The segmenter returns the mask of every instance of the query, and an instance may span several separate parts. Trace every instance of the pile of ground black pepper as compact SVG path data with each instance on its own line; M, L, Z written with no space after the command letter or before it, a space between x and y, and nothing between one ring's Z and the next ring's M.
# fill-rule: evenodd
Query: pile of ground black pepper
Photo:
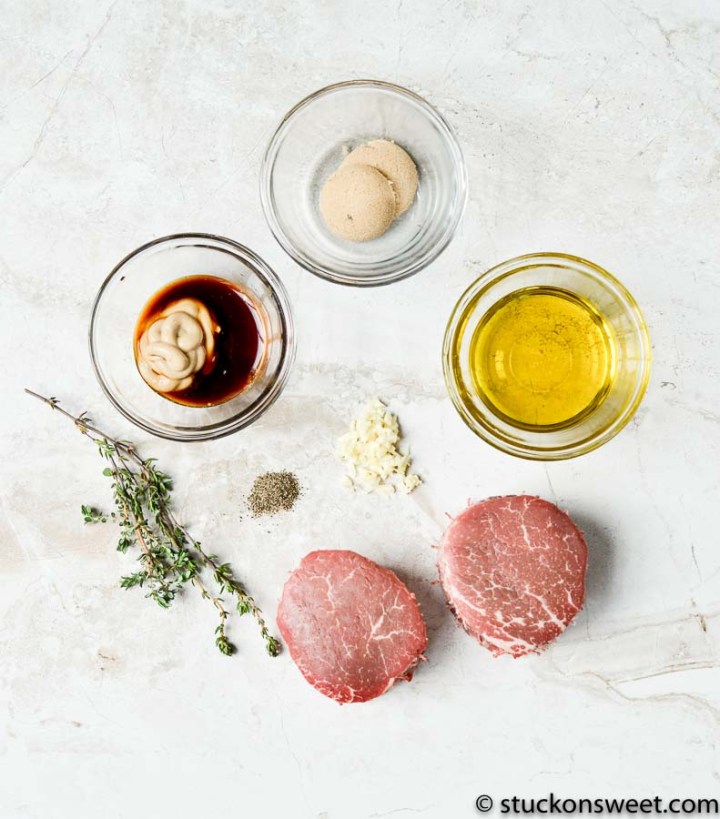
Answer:
M300 493L300 485L295 475L286 471L280 472L268 472L260 475L256 478L248 498L248 503L253 516L272 515L278 512L292 509Z

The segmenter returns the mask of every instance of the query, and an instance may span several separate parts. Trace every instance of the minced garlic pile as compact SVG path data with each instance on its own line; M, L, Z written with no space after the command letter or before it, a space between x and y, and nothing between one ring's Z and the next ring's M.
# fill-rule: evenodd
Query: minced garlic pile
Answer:
M420 476L408 472L410 461L409 455L402 455L397 448L400 438L398 418L380 400L376 399L367 404L362 415L352 421L350 431L338 440L338 457L348 463L348 471L342 483L353 491L376 492L391 494L398 489L406 493L413 491L421 482Z

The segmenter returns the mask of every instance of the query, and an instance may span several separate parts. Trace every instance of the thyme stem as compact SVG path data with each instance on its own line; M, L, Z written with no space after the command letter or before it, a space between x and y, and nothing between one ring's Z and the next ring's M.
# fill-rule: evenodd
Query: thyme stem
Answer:
M235 598L235 607L239 615L250 613L257 623L268 654L276 657L282 647L277 639L271 635L259 607L236 576L230 564L221 562L216 554L209 554L176 518L172 510L171 498L172 482L169 476L157 469L153 459L141 457L131 442L114 438L95 426L86 413L76 416L64 409L54 397L49 398L25 388L26 393L45 403L72 421L78 430L96 444L100 454L110 465L102 473L111 478L116 512L111 515L120 526L119 551L126 552L134 543L139 547L142 570L121 579L121 587L126 588L148 586L147 595L164 608L169 607L184 584L191 583L204 599L208 599L219 613L219 623L215 630L215 643L222 654L231 655L237 650L226 635L226 624L230 614L220 595L225 593ZM87 523L102 522L107 518L93 507L82 506L82 514ZM219 592L213 593L199 575L203 568L209 572Z

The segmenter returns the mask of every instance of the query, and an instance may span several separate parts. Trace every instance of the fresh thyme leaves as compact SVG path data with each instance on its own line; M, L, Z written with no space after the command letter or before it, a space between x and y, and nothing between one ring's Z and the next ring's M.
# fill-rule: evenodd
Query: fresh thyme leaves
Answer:
M101 512L95 508L87 505L81 505L81 512L85 523L104 523L107 521L107 517Z
M26 388L26 393L42 401L72 420L79 431L96 443L100 455L108 464L102 474L111 479L115 510L110 516L120 528L117 550L124 553L134 546L139 548L140 570L121 578L120 584L123 589L140 588L162 608L168 608L184 585L190 583L218 610L220 622L215 630L215 644L221 653L228 656L235 653L236 648L226 635L226 623L231 613L220 594L232 597L238 615L251 614L256 621L269 656L277 656L282 648L279 641L270 634L260 609L236 577L230 564L221 562L217 555L208 553L175 518L171 502L172 479L157 468L154 459L141 457L131 442L114 439L93 425L86 412L77 417L63 409L55 397L47 398ZM104 523L109 517L90 505L82 505L81 512L85 523ZM214 594L200 576L204 569L210 575L219 590Z

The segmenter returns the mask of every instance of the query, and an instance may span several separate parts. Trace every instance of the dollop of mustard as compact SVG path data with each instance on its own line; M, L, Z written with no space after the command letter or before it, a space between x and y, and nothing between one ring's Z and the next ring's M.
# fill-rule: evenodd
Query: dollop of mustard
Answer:
M196 299L185 298L169 304L146 329L142 335L138 344L137 362L139 371L146 383L155 390L163 393L180 391L189 388L206 363L212 359L215 347L215 336L220 330L206 306Z

